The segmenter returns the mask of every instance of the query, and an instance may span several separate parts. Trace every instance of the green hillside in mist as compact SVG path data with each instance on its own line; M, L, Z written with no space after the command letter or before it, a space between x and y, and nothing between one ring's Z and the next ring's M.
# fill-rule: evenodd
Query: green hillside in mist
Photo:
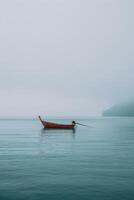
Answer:
M104 117L105 116L131 116L129 117L134 116L134 102L130 102L132 103L128 103L117 105L115 105L106 110L102 113Z

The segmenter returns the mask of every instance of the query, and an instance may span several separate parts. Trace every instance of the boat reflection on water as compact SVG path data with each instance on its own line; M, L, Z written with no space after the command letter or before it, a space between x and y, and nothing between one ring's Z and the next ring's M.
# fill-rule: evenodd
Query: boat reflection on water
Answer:
M41 128L41 134L52 134L57 133L55 134L59 133L57 134L71 133L76 133L76 128L70 129L47 129L43 128L42 130Z
M39 138L38 149L38 153L41 155L45 155L50 153L50 151L54 151L57 150L57 144L62 145L62 141L64 143L66 143L67 140L71 141L75 139L75 137L76 129L67 129L69 130L65 129L41 129L39 133ZM71 142L70 143L71 146L71 144L74 145ZM53 142L54 140L55 142L55 143Z

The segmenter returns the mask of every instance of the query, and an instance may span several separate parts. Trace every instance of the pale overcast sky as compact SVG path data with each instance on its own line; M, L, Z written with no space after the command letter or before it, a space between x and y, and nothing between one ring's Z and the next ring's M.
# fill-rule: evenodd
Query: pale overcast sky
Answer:
M100 115L103 110L113 104L123 101L133 100L134 72L134 58L133 54L134 50L134 0L0 0L0 117L16 117L18 116L35 117L39 114L46 116L74 116L83 117Z

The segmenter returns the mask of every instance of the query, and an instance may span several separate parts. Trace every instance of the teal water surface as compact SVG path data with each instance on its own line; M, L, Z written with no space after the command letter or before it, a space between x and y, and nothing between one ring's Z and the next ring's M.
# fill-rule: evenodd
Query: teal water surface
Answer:
M21 200L25 199L34 200L93 200L129 200L134 199L134 118L128 118L93 118L86 120L79 120L80 123L84 123L93 126L89 128L80 126L76 128L75 133L71 130L52 130L44 131L39 121L37 120L0 120L0 200ZM53 120L65 123L71 120Z

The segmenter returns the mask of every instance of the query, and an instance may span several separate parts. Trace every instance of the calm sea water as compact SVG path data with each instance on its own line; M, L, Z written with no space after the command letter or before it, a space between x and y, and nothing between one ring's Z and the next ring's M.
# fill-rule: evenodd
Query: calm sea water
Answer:
M78 126L75 132L67 130L48 131L44 131L39 121L37 120L0 120L0 200L18 200L22 199L37 200L80 200L129 200L134 199L134 118L93 118L95 119L79 120L79 122L93 126L89 128L80 126ZM58 120L61 122L65 122L67 120Z

